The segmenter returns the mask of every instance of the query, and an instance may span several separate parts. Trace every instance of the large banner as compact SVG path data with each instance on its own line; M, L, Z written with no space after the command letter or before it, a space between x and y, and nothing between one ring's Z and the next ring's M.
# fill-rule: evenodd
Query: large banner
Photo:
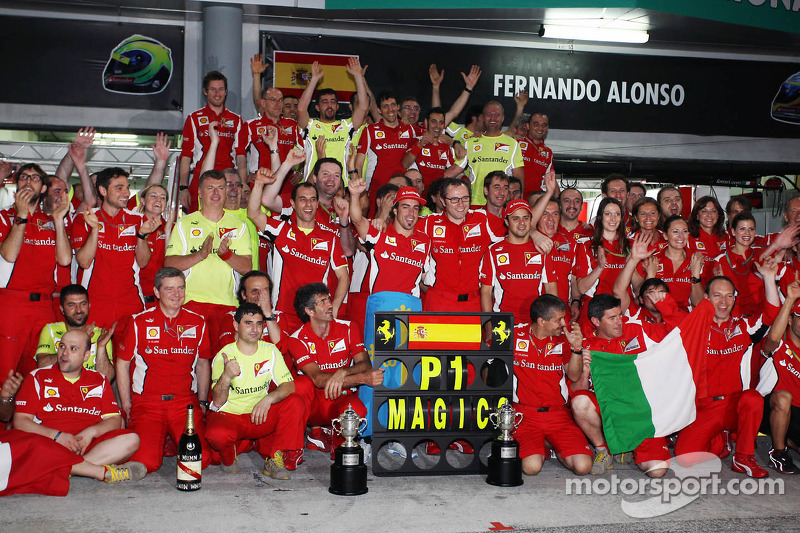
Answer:
M384 89L393 89L399 97L416 96L425 110L431 103L431 87L428 71L431 62L446 70L441 90L443 104L447 108L462 91L463 83L460 72L468 72L472 64L480 65L483 73L472 95L469 105L496 99L505 106L507 124L515 111L514 94L523 90L530 96L526 111L541 110L549 114L551 128L630 132L790 138L800 137L800 93L796 73L800 72L800 64L784 63L540 50L469 45L469 34L459 43L450 44L303 36L271 33L265 41L273 47L267 54L276 50L360 56L361 65L369 65L367 81L375 94ZM320 88L329 85L324 78Z
M96 107L117 107L152 110L174 110L182 107L183 91L183 27L176 26L99 22L17 17L2 17L0 21L0 32L7 47L2 67L7 74L0 85L0 103L37 104Z

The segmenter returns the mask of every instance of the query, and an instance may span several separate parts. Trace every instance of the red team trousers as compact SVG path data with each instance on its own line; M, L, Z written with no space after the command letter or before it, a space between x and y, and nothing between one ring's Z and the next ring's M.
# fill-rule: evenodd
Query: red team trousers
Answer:
M47 323L56 322L52 307L52 297L48 294L40 294L32 295L28 292L8 289L0 289L0 305L4 310L4 315L0 323L0 382L4 381L8 374L9 370L18 370L25 375L36 368L35 355L41 330ZM31 301L31 298L39 298L39 300Z
M697 419L679 433L674 450L676 456L694 452L709 452L718 455L723 451L715 445L722 442L716 438L724 429L737 433L736 452L745 455L753 455L755 442L763 414L764 398L755 390L749 389L744 391L725 396L715 401L711 398L697 400Z
M129 460L142 462L146 466L148 473L158 470L162 464L164 444L168 434L177 445L185 428L187 409L187 405L194 404L194 412L195 430L203 442L205 430L203 415L196 397L175 397L169 400L145 399L138 398L134 395L128 428L137 433L141 440L139 448ZM211 455L205 446L202 455L202 468L208 467L211 463Z
M206 440L212 449L220 454L222 464L231 465L236 457L236 449L242 450L241 441L257 440L256 449L264 458L270 457L278 450L298 450L303 448L305 426L302 423L302 415L305 409L302 399L293 393L270 407L266 422L258 426L251 422L251 413L238 415L221 412L209 412L205 436Z

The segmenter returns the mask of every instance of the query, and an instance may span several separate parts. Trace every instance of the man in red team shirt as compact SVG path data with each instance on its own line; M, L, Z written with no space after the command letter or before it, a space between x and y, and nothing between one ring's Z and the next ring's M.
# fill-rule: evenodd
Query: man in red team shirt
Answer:
M89 359L91 342L85 331L72 329L63 335L59 346L57 364L35 370L24 381L17 397L17 408L14 417L14 428L47 437L83 458L83 462L72 467L72 473L108 482L137 481L145 477L146 471L142 463L132 461L118 465L114 464L131 456L139 446L139 437L129 429L122 429L122 418L109 383L101 374L84 368L83 363Z
M409 169L416 169L421 173L424 183L424 190L434 181L444 176L444 171L454 164L454 154L451 144L443 142L442 136L446 127L444 110L438 106L429 110L425 122L425 132L416 142L412 144L402 160L402 166ZM420 191L422 195L425 191Z
M17 188L14 206L0 212L0 304L6 311L0 323L0 375L4 378L11 371L17 369L23 354L28 354L20 369L25 372L36 367L32 357L38 344L38 333L44 325L55 320L52 304L52 295L56 288L55 277L57 265L64 267L69 265L72 259L64 218L70 205L66 200L54 208L52 217L44 213L40 205L48 185L46 175L39 166L32 163L20 166L14 177Z
M481 311L479 275L480 271L480 262L489 245L502 239L491 232L486 213L480 210L469 210L471 194L470 188L467 182L449 177L442 187L442 199L444 203L444 213L425 216L423 230L431 239L431 256L430 267L426 272L424 282L427 287L425 302L425 311Z
M486 312L510 312L514 314L515 324L527 323L530 319L531 305L538 296L545 293L557 296L556 274L554 265L549 256L538 251L530 238L532 210L526 201L520 199L510 202L505 213L505 220L508 227L508 234L505 239L491 245L487 250L481 262L481 311Z
M583 207L584 200L582 194L579 190L572 187L568 187L563 190L559 196L559 200L561 204L561 215L559 223L558 231L570 239L573 243L577 243L580 239L585 238L592 237L593 233L593 229L590 225L583 223L579 220Z
M213 169L222 170L229 168L236 168L243 182L246 182L247 170L245 151L247 144L247 128L240 116L225 108L225 102L227 95L227 78L218 71L210 71L203 79L203 92L207 102L206 106L188 116L184 124L182 135L183 141L180 158L179 175L179 203L191 212L198 210L198 190L200 171L210 140L208 129L212 121L217 123L216 128L220 138L220 144ZM189 179L192 167L195 171L193 179Z
M484 178L484 195L486 198L486 204L482 206L473 206L472 209L483 209L486 213L488 218L490 230L497 236L504 236L507 231L506 223L504 219L504 212L506 205L510 199L509 176L502 171L492 171Z
M753 336L765 324L770 324L777 313L779 298L775 283L776 265L765 261L756 265L764 279L766 299L763 314L745 318L732 315L736 298L736 290L733 283L724 276L714 277L707 283L704 300L698 305L714 305L714 315L711 329L709 333L704 367L695 379L699 383L696 400L697 415L695 421L679 433L674 450L679 462L692 463L692 455L680 457L695 452L710 452L725 458L731 451L726 449L723 431L736 432L736 452L733 456L732 469L756 478L768 477L768 472L759 465L754 455L754 445L763 414L763 399L757 391L750 388L751 360L753 349L758 337Z
M294 294L299 287L317 281L328 284L332 283L332 277L336 277L336 290L333 303L335 317L349 289L349 277L346 260L338 237L333 231L317 223L316 214L319 206L316 186L307 182L299 183L292 188L292 212L276 218L267 217L261 209L261 199L264 185L273 184L275 176L263 169L257 174L248 208L248 215L262 232L262 236L271 241L273 245L268 266L268 271L273 281L273 300L275 309L285 314L285 331L294 331L303 324L293 311Z
M524 414L521 424L514 435L520 445L523 472L528 475L538 474L546 457L546 442L554 449L560 462L579 476L588 474L592 467L592 454L585 436L575 423L567 405L568 399L566 378L575 381L579 380L583 372L582 349L583 338L577 323L565 334L565 304L554 295L541 295L533 302L529 309L530 323L525 322L515 325L514 372L514 383L513 398L515 410Z
M72 229L71 242L79 269L76 281L88 290L96 324L100 328L109 329L113 323L141 311L145 306L138 279L139 270L148 264L151 254L147 238L148 234L159 228L161 222L156 219L146 220L142 214L126 209L130 192L127 172L120 168L107 168L98 173L97 190L102 199L101 207L92 209L86 208L84 212L76 216Z
M261 102L264 112L260 117L247 121L246 125L248 138L248 171L255 172L259 167L272 168L272 160L273 150L277 149L280 162L284 161L288 153L296 147L303 145L301 131L296 121L282 116L283 100L283 95L279 88L265 88L261 94ZM270 127L276 128L277 138L277 148L271 148L264 140Z
M541 189L544 183L544 174L553 169L553 151L544 144L549 130L549 119L547 114L537 112L532 114L530 119L528 135L519 143L524 163L525 188L523 192L525 199L531 192Z
M360 385L378 386L383 382L383 369L373 369L365 348L360 329L354 323L335 319L330 293L323 283L313 283L297 289L294 306L304 325L288 339L289 350L299 371L310 378L314 385L310 397L303 398L309 405L307 424L314 426L327 426L350 406L361 417L366 417L367 409L353 390ZM345 440L337 434L329 447L331 451ZM328 442L323 442L323 451L328 451Z
M352 177L359 175L366 159L367 163L367 169L364 178L367 184L369 193L369 206L374 205L376 192L383 185L387 183L394 174L402 174L405 169L403 165L403 158L415 139L413 130L410 126L399 121L398 116L398 105L396 96L390 92L385 91L378 94L377 101L381 111L381 121L377 123L368 125L362 133L360 139L354 168L359 172Z
M204 435L203 414L209 403L211 352L205 320L201 315L183 308L185 297L185 278L183 272L166 266L155 275L154 284L158 305L134 316L127 330L116 359L117 381L121 406L128 418L128 427L139 435L142 444L131 459L144 463L149 473L158 470L162 464L164 443L167 435L177 444L185 427L187 404L194 404L195 429L202 440ZM203 448L203 469L210 464L209 449Z
M796 474L800 471L791 458L788 448L796 449L800 441L800 432L798 428L800 421L800 363L797 358L800 353L800 308L796 305L800 296L800 283L795 275L794 281L788 285L784 302L763 343L762 353L767 359L761 368L757 390L764 396L764 412L760 431L770 435L772 439L772 446L769 451L769 466L779 472L786 474Z

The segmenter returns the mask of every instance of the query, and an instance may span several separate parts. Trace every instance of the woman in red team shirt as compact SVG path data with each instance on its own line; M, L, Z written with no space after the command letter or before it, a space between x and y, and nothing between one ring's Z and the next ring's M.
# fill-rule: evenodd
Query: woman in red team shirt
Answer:
M146 309L156 305L153 284L155 274L164 264L165 250L174 221L173 216L165 220L164 213L168 207L168 192L161 184L153 184L142 189L139 193L140 204L136 210L145 215L146 219L160 219L160 225L157 230L147 235L147 239L151 252L151 257L149 263L139 271L139 282L145 301Z
M660 223L660 207L655 199L648 197L643 197L636 202L632 209L632 216L631 233L627 236L630 242L638 236L649 238L649 251L652 250L658 251L666 247L666 241L662 232L658 230Z
M591 331L591 324L586 313L588 301L596 294L605 293L613 294L613 285L627 261L627 257L630 251L629 241L626 237L622 217L622 206L615 198L605 197L599 205L592 238L580 243L576 255L575 275L578 292L583 296L579 321L586 331Z
M664 231L666 238L667 246L655 253L653 257L655 261L654 275L646 275L641 263L637 269L632 281L634 288L637 292L646 278L655 277L662 280L668 285L670 293L682 311L689 311L691 304L690 300L692 283L691 264L692 255L688 247L689 241L689 232L687 222L678 215L668 217L664 223Z
M690 249L700 252L708 258L713 258L721 253L721 248L727 239L724 227L724 212L717 199L711 196L703 196L696 201L688 220L688 227L690 235Z

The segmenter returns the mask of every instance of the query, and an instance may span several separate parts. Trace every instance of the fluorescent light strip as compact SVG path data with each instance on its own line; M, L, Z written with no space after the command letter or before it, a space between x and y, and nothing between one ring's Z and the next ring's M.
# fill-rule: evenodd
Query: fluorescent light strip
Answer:
M599 28L580 26L561 26L545 24L540 31L540 36L546 38L573 40L600 41L601 42L615 42L639 44L646 43L649 39L649 32L642 30L628 30L608 28Z

